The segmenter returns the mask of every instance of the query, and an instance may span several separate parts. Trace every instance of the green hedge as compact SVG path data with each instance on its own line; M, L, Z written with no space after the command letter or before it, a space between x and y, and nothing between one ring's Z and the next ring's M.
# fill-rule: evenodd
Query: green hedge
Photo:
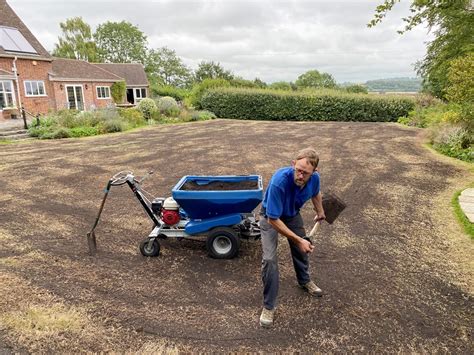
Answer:
M206 91L201 100L201 104L204 109L214 112L217 117L226 118L263 120L331 121L367 121L371 122L382 121L396 121L399 117L407 115L409 111L414 109L415 103L413 99L405 97L387 96L378 96L358 94L347 94L329 90L296 92L252 89L219 88Z

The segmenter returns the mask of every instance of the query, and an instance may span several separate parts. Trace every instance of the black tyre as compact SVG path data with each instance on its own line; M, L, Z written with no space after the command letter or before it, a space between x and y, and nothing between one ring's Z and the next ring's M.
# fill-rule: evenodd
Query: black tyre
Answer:
M238 253L240 245L240 240L236 231L231 228L227 227L217 227L210 231L207 238L206 242L206 246L208 253L212 258L221 259L231 259L235 257Z
M140 251L143 256L152 257L156 257L159 255L160 251L160 246L159 242L155 238L150 247L149 242L150 240L147 238L140 243Z

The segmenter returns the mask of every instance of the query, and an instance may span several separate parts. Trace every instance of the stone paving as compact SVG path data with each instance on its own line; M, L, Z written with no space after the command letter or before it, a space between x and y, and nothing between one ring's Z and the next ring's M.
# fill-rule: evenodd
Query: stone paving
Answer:
M464 190L459 197L459 203L461 208L471 223L474 223L474 188L469 188L465 190Z
M24 127L24 122L22 118L18 118L16 119L0 119L0 131L5 131L17 129L23 129ZM31 119L27 119L27 120L28 125L31 121Z

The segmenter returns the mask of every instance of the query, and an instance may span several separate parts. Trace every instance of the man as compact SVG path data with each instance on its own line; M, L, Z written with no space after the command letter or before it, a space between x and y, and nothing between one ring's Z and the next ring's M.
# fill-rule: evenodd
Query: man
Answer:
M311 200L317 214L314 220L319 221L326 219L322 204L322 196L320 190L320 180L317 168L319 161L318 153L312 148L306 148L299 152L290 167L281 168L275 172L270 181L263 200L260 223L262 248L263 252L262 258L263 308L260 318L260 325L264 327L272 327L278 293L279 283L279 276L277 252L278 240L278 233L287 238L291 249L292 258L298 284L301 288L313 296L322 297L322 290L310 279L308 254L313 252L314 246L304 238L306 234L303 221L299 211L306 201Z

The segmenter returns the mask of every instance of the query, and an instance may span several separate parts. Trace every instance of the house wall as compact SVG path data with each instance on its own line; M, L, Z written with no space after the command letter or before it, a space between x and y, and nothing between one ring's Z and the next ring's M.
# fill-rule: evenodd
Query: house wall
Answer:
M16 64L20 89L20 97L22 106L29 112L35 115L39 113L43 114L47 113L50 108L53 107L54 97L51 84L48 79L48 72L52 72L52 66L51 62L22 59L17 59ZM33 80L43 81L45 86L46 96L26 97L24 81ZM13 58L0 58L0 68L10 72L12 71L13 63ZM18 88L16 88L16 83L13 81L15 88L15 94L16 104L19 105L18 94Z
M104 108L109 105L113 104L113 99L99 99L97 96L97 86L107 86L109 87L113 84L109 82L52 82L52 88L54 93L55 101L53 107L57 110L64 109L68 109L68 102L66 86L81 86L83 95L84 105L85 105L84 109L88 111L94 108Z

